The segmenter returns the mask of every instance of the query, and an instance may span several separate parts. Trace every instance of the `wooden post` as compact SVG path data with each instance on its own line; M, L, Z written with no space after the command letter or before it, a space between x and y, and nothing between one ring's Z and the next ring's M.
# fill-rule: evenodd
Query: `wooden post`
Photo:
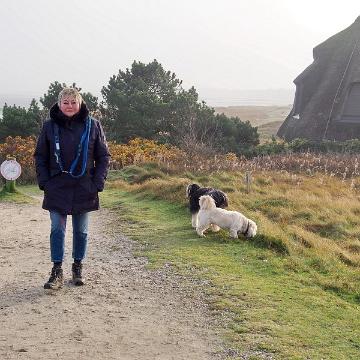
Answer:
M246 188L247 193L250 193L251 189L251 184L252 180L251 178L251 174L248 170L245 174L245 178Z

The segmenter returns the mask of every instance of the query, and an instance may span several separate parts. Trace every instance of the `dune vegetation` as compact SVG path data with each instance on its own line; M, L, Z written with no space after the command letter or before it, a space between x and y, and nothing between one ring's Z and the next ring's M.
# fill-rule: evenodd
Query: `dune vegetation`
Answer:
M203 285L209 305L215 314L228 315L219 322L226 328L226 337L236 354L252 354L252 359L262 359L267 355L277 359L356 359L360 349L360 217L358 178L347 179L327 174L261 170L251 172L251 184L245 184L245 171L222 171L203 173L188 172L176 173L153 163L140 166L134 165L110 172L108 189L102 194L103 204L113 209L121 221L124 232L141 243L139 254L148 256L152 267L170 266L178 273L198 280ZM206 238L199 238L191 226L191 219L186 207L185 186L192 182L221 189L227 192L231 209L236 209L257 222L259 231L253 239L245 239L241 235L237 241L230 238L228 232L223 230L218 233L207 232Z
M267 359L357 359L360 349L360 208L359 204L360 188L359 155L357 142L345 143L347 151L320 153L307 151L308 144L301 141L293 143L302 151L270 154L248 158L231 153L221 154L182 150L143 139L134 139L127 144L109 143L112 159L107 188L101 195L102 204L113 210L124 233L139 242L139 254L149 258L150 266L157 267L167 266L203 287L209 305L218 319L219 328L226 329L226 339L238 358ZM230 209L236 209L257 222L259 231L253 239L231 239L227 231L206 234L206 238L199 238L192 228L185 195L186 185L192 182L221 189L229 195ZM10 155L17 158L23 167L22 183L33 183L35 175L32 159L34 139L9 138L6 143L0 145L0 158ZM0 193L0 201L10 201L8 194ZM274 147L284 144L269 144Z
M21 191L17 189L13 192L7 192L4 185L0 190L0 203L3 202L15 203L20 204L31 204L35 203L35 202L34 198L29 195L28 193L23 191L23 187L21 187ZM29 186L25 187L29 189Z

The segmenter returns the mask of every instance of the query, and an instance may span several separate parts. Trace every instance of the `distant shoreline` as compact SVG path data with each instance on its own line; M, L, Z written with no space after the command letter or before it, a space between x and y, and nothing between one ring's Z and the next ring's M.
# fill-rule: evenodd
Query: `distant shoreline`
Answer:
M295 93L295 89L270 89L248 90L237 90L201 89L198 91L200 99L205 101L208 106L215 107L262 106L290 106L293 102Z
M293 103L295 91L294 89L252 89L248 90L234 89L218 89L201 88L196 89L199 95L199 101L204 101L210 107L216 107L261 106L288 106ZM0 108L6 103L10 106L15 105L17 106L28 107L32 99L35 98L38 102L41 95L33 93L15 94L4 94L0 94Z
M217 107L214 108L216 113L223 113L227 116L232 117L239 117L241 121L249 121L251 125L257 127L261 143L271 140L272 137L276 135L279 128L291 110L292 105L282 106L258 106L249 105L245 106L239 106Z
M252 126L259 126L273 122L284 121L291 109L292 105L282 106L256 106L250 105L248 106L237 106L219 107L215 107L215 112L220 114L223 113L229 117L239 117L243 121L249 121Z

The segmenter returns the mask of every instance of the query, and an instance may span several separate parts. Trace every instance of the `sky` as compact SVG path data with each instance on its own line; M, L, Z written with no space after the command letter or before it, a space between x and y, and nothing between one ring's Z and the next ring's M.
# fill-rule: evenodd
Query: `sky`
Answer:
M195 87L200 95L215 91L262 89L294 89L293 80L313 61L311 49L331 36L351 25L360 14L360 1L304 0L300 1L272 0L79 0L20 0L4 1L0 1L0 94L25 94L38 97L45 93L51 82L58 81L70 84L74 82L84 90L99 96L102 87L107 85L111 76L130 67L134 60L149 63L155 58L168 70L174 72L183 82L184 88Z

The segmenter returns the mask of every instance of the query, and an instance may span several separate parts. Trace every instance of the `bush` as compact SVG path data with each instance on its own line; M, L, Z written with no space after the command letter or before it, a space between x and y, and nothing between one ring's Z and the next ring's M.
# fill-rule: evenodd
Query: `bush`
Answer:
M287 144L285 142L281 141L272 140L272 142L268 142L257 146L255 150L256 155L273 155L277 154L286 153L288 150Z
M17 162L19 162L22 168L22 173L20 177L17 181L20 183L28 183L35 182L36 176L34 160L33 156L35 148L36 140L34 136L26 137L22 137L18 136L14 137L8 136L4 143L0 144L0 161L1 163L9 157L15 158Z
M149 140L140 138L131 139L127 144L117 144L114 142L109 142L109 148L111 155L111 163L110 165L111 169L120 169L128 165L139 164L150 162L169 162L179 157L182 157L184 153L177 148L160 144L153 140Z

